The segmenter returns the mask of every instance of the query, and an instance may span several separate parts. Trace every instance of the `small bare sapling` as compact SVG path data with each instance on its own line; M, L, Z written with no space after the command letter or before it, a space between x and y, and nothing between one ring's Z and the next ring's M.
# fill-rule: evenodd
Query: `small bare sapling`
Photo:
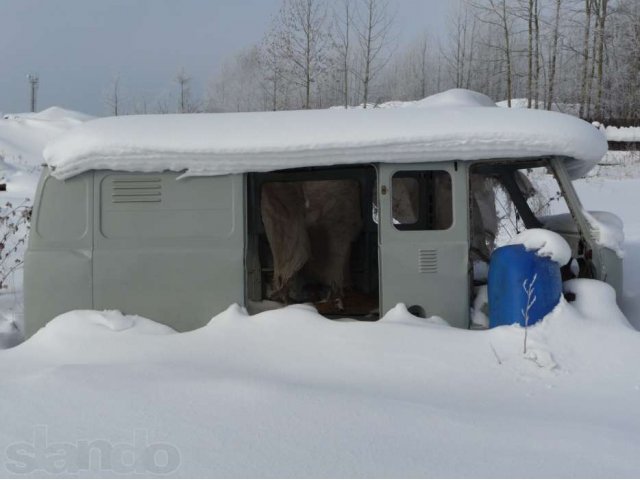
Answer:
M0 207L0 290L8 288L8 280L13 272L22 267L24 260L24 252L29 231L32 209L30 199L26 199L20 204L15 206L10 202L6 202L4 206Z
M520 311L522 315L524 320L524 325L525 329L524 334L524 346L523 353L526 354L527 352L527 337L528 327L529 321L530 311L536 301L535 289L534 286L537 279L537 274L534 275L530 282L528 282L528 279L525 279L522 286L527 298L527 303L525 308Z

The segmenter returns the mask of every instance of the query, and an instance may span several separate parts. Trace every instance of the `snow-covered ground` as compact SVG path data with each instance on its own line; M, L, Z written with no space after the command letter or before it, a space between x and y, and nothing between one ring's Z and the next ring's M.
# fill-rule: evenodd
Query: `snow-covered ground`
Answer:
M640 212L636 204L640 199L640 152L627 152L613 151L608 153L601 166L596 167L588 177L574 182L579 195L585 207L591 210L601 210L613 212L623 220L625 239L625 256L623 261L624 273L625 297L621 306L630 322L640 330Z
M609 141L626 142L640 142L640 127L616 127L606 126L606 136Z
M8 474L37 465L38 443L49 445L71 444L71 455L58 457L60 470L43 472L74 474L80 442L105 440L112 445L132 445L137 436L140 447L162 449L165 455L153 464L141 452L122 460L114 453L118 471L79 469L82 477L134 473L133 462L138 459L139 473L165 473L164 467L180 476L375 476L564 476L638 476L640 469L637 458L640 418L634 413L640 398L640 337L612 307L612 292L598 284L575 285L584 301L575 307L564 304L540 325L530 330L528 356L522 355L523 331L518 327L502 327L487 331L464 331L413 317L400 306L376 323L329 321L304 305L248 316L239 307L232 307L199 330L179 335L143 319L122 316L116 313L76 312L58 318L24 345L4 352L0 367L3 383L0 405L6 414L0 432L0 444L9 448L4 467ZM22 459L15 453L24 448Z
M0 352L0 475L123 476L168 474L182 476L467 476L494 477L574 476L639 477L640 416L635 413L640 399L640 337L613 303L613 291L599 282L582 280L566 286L578 295L575 304L562 304L541 323L529 329L527 355L523 355L524 330L516 325L477 332L450 328L437 319L418 319L399 306L378 322L331 321L319 316L311 307L297 306L250 316L234 305L200 330L179 334L150 320L108 312L73 312L57 318L27 342ZM640 213L635 204L640 188L639 159L613 151L591 176L575 183L587 209L612 211L625 221L625 278L627 294L623 306L628 320L640 324ZM0 120L0 153L12 168L7 170L8 192L1 194L15 202L33 194L40 157L36 152L50 131L28 115ZM19 272L13 279L14 290L0 294L0 311L7 319L20 321L21 279ZM17 147L14 132L31 139ZM11 323L0 318L0 331Z

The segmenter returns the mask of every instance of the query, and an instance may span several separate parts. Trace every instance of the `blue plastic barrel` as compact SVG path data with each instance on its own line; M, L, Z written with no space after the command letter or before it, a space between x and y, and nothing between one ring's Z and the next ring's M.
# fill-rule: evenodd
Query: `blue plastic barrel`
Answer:
M523 245L509 245L495 249L491 257L488 278L489 320L490 327L518 323L524 327L526 318L523 314L529 304L528 319L528 325L534 324L550 312L559 302L562 292L562 282L559 264L550 259L538 256L535 251L527 251Z

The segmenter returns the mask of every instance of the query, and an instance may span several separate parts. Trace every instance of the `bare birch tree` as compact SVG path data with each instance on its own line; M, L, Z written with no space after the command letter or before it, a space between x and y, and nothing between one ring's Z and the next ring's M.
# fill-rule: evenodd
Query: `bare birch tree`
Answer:
M593 2L592 0L584 0L585 12L585 16L582 55L582 65L581 82L580 97L579 116L584 119L585 115L585 112L588 111L587 100L588 70L590 57L589 56L589 44L591 29L591 17Z
M362 59L362 70L359 74L363 90L363 106L367 109L372 82L389 61L391 55L390 50L390 35L396 16L389 11L388 3L384 0L361 0L357 15L358 21L354 24L360 47Z
M540 19L539 0L534 0L533 15L534 41L534 59L533 82L534 101L535 109L539 108L540 75L541 66L540 57Z
M527 58L528 62L527 79L527 107L531 109L533 94L533 56L534 48L533 50L534 27L534 0L528 0L527 18L528 24L528 43Z
M284 0L282 9L272 29L256 49L248 49L235 56L220 70L210 97L217 100L210 105L217 110L316 108L332 105L347 106L364 101L368 104L389 100L413 100L451 87L471 88L509 104L511 99L527 97L526 105L531 108L555 108L587 118L609 119L613 117L627 121L640 117L640 0L464 0L452 3L450 21L442 38L417 38L393 51L392 18L384 0L334 0L335 9L329 19L326 0ZM118 91L118 115L123 111Z
M191 78L186 72L184 68L181 68L176 75L175 80L178 85L178 109L179 113L191 113L197 111L197 109L192 99L190 86Z
M308 109L312 107L312 90L314 86L325 72L327 59L328 35L328 21L327 2L320 0L285 0L280 17L283 29L288 60L290 64L289 79L303 89L303 108Z
M614 54L613 58L619 58L620 66L614 70L618 73L614 78L617 83L609 87L615 89L616 95L612 95L609 102L613 104L613 97L617 100L615 114L634 125L640 125L640 4L637 0L622 0L617 6L617 16L611 19L617 18L617 35L613 37L611 49Z
M261 47L261 63L264 76L262 80L263 89L268 100L268 108L273 111L278 110L279 106L284 100L281 96L281 92L283 92L285 79L285 59L287 55L286 41L283 32L276 27L272 27L263 40Z
M428 60L428 51L429 43L427 34L423 33L419 39L417 45L416 71L420 91L419 98L424 98L427 96Z
M110 115L114 116L118 116L122 114L122 98L120 86L120 75L118 74L113 77L111 82L109 86L105 91L104 96L104 103L107 108Z
M351 64L353 54L352 49L353 9L353 0L342 0L338 9L334 11L334 27L332 31L332 41L334 49L337 51L337 59L342 77L342 98L345 109L349 107L350 81L350 75L352 68Z
M558 54L558 45L560 22L561 0L555 0L555 13L554 20L553 37L550 54L549 73L546 104L546 109L551 110L553 105L557 58Z
M605 37L605 29L607 14L608 0L600 0L599 5L600 9L598 17L597 38L598 47L597 66L597 85L596 90L595 113L598 118L602 120L603 114L602 102L603 88L603 75Z
M449 37L449 52L445 54L445 58L449 58L449 65L453 72L454 83L456 88L462 88L465 76L465 70L469 69L465 61L467 48L467 33L469 13L469 5L465 2L460 2L455 11L451 12L448 22L450 32Z
M513 64L512 35L511 28L513 17L510 10L507 6L507 0L489 0L485 3L471 3L480 13L478 17L481 21L487 24L498 28L501 33L501 42L490 44L492 48L496 49L502 53L504 61L505 94L508 106L511 107L513 96Z

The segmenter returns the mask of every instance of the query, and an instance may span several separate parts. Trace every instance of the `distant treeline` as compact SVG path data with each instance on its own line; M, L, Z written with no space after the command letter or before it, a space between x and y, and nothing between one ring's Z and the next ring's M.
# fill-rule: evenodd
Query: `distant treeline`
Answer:
M469 0L451 1L451 10L446 22L446 35L438 38L426 30L407 44L400 45L397 40L400 28L394 11L385 0L283 0L280 10L260 42L232 55L225 61L201 98L194 98L189 87L190 78L183 70L176 76L174 94L152 99L130 97L123 105L117 80L109 87L107 98L110 114L181 111L255 111L364 105L368 107L390 100L414 100L451 88L466 88L485 93L495 100L525 98L531 108L549 109L556 103L575 105L574 115L614 126L631 126L640 124L640 0Z
M607 126L616 127L640 127L640 121L638 117L634 118L623 118L607 117L603 119L589 118L588 117L584 119L590 122L597 121Z

